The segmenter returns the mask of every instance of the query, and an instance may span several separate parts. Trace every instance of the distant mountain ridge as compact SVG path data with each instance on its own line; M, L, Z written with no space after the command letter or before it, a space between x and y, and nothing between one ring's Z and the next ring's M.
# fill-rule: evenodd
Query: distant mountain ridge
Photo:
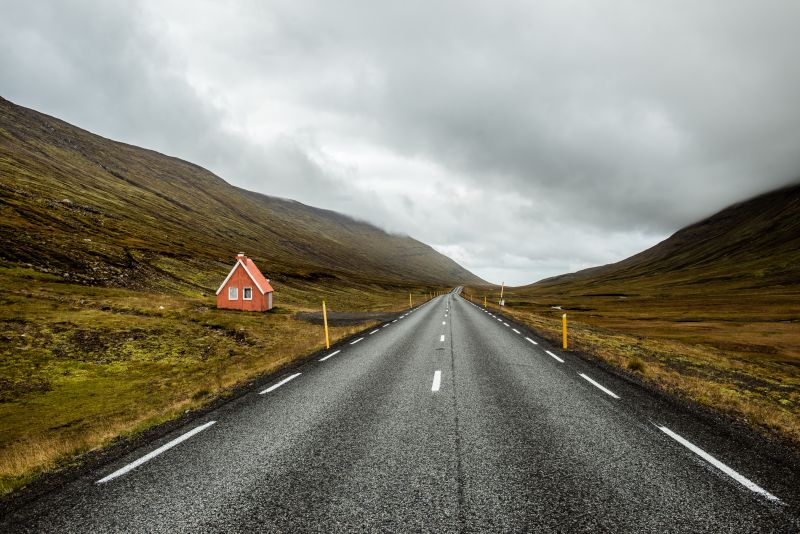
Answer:
M545 289L554 290L560 287L622 287L631 281L653 287L670 288L688 288L695 284L717 284L753 289L786 285L795 286L800 285L800 183L775 190L733 205L703 220L682 229L653 247L617 263L588 269L546 279L526 287L532 289Z
M484 281L429 246L406 236L394 235L341 214L237 188L195 164L149 150L109 140L62 121L0 98L0 236L3 240L0 261L32 265L89 284L135 287L171 287L186 284L209 289L221 265L228 263L236 252L245 251L272 275L305 278L357 279L363 282L456 285Z

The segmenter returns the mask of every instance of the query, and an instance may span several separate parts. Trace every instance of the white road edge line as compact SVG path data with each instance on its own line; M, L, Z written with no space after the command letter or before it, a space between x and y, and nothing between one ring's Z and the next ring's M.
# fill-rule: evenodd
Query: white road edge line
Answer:
M272 392L273 391L288 382L301 375L301 373L296 373L286 378L264 390L259 393L261 395Z
M546 350L545 351L546 353L561 363L564 363L564 360L550 351Z
M518 334L522 333L516 329L512 329L512 331L513 331L517 334Z
M210 421L189 431L133 462L97 481L96 484L102 484L127 473L173 447L215 424L217 421Z
M442 334L440 337L440 342L444 342L445 340L445 335Z
M436 370L434 374L433 379L431 390L433 392L438 392L440 388L441 378L441 372L440 370Z
M318 361L323 362L341 352L341 350L336 350L336 351L325 356Z
M350 345L354 345L363 340L365 338L361 337L363 338L360 338L351 342Z
M779 503L782 502L779 498L762 488L750 480L718 460L706 452L664 426L658 426L659 429L673 439L699 456L732 478L752 491L763 495L768 499Z
M377 329L369 333L369 335L372 335L380 331L378 330L380 329Z
M534 340L528 337L525 337L526 340L534 345L538 345L538 343Z
M509 324L504 322L503 321L504 326L509 327Z
M578 374L587 381L599 389L615 399L619 399L620 397L610 390L600 384L588 376L582 373Z

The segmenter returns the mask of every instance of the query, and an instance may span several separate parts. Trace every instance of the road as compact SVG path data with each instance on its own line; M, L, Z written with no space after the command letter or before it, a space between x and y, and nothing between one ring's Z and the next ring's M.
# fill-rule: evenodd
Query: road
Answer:
M69 483L6 516L0 523L2 532L250 532L337 531L398 532L797 532L800 479L795 460L728 429L724 423L699 415L555 346L451 293L333 348L325 357L308 361L175 431Z

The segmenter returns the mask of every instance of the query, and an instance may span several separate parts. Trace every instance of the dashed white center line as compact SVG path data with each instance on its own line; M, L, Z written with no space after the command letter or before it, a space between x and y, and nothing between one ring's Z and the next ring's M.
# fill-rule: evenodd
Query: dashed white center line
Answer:
M545 352L556 360L561 363L564 363L564 360L550 351L546 350Z
M378 330L380 329L377 329L369 333L369 335L372 335L380 331Z
M445 335L441 335L440 338L440 342L444 342L445 340Z
M442 325L446 325L446 321L444 321L443 320Z
M538 345L538 343L534 340L528 337L525 337L525 339L529 342L534 345Z
M610 396L618 400L620 397L610 390L600 384L586 375L580 372L580 376L593 385Z
M301 373L296 373L286 378L264 390L258 393L262 395L268 393L269 393L280 387L290 381L301 375Z
M509 327L509 324L504 322L503 321L504 326Z
M363 337L361 338L360 338L351 342L350 345L354 345L358 343L364 339Z
M512 329L512 331L513 331L517 334L518 334L522 333L516 329Z
M337 351L327 355L319 360L321 362L325 361L330 358L341 352L341 350L337 350Z
M441 372L440 370L436 370L434 374L433 379L431 390L433 392L438 392L440 388L441 380Z
M779 498L772 494L718 460L711 455L664 426L658 426L659 429L673 439L699 456L732 478L752 491L760 494L773 501L781 502Z
M392 323L396 323L397 321L397 319L396 319L392 321Z
M383 328L385 328L389 326L390 326L391 323L388 323L384 325Z
M97 481L96 484L101 484L123 475L159 455L169 449L175 446L215 424L216 421L210 421L189 431L133 462Z

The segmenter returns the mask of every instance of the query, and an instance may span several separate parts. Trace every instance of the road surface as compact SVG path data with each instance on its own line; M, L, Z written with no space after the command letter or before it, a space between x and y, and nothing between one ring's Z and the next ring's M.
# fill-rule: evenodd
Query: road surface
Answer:
M246 395L6 515L0 522L1 532L295 532L521 532L797 532L800 479L795 460L727 429L723 424L695 414L544 341L523 328L467 302L453 292L348 341L322 356L272 379Z

